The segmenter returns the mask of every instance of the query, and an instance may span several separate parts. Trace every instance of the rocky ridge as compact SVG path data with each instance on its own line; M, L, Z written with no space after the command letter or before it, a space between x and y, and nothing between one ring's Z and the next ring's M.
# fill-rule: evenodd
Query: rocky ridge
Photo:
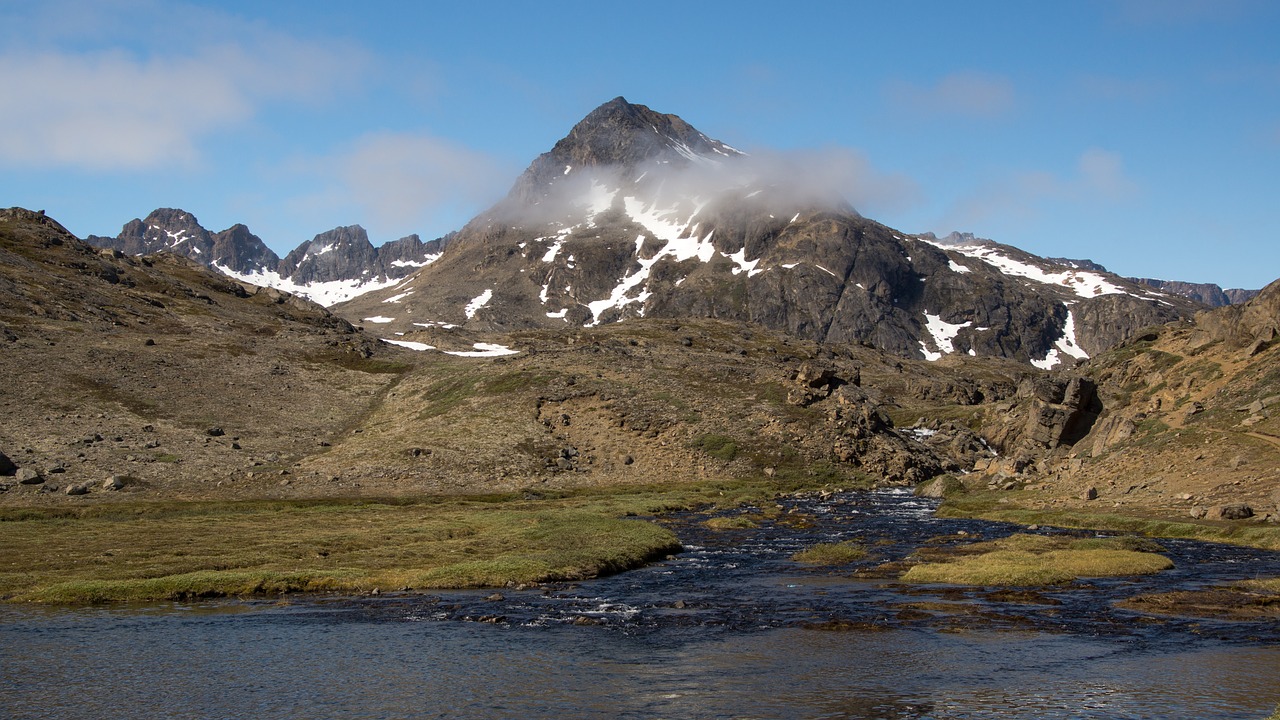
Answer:
M1210 307L1218 307L1244 303L1257 295L1260 291L1235 288L1224 289L1218 285L1210 283L1195 283L1145 278L1128 278L1133 282L1153 287L1161 291L1185 297Z
M94 246L117 250L133 257L164 251L179 255L238 279L302 295L328 306L374 288L389 286L436 259L448 237L423 242L419 236L412 235L374 247L364 229L358 225L335 228L301 244L281 259L244 225L238 224L217 233L212 233L200 225L194 214L179 209L161 208L144 218L127 222L117 237L88 236L87 241Z

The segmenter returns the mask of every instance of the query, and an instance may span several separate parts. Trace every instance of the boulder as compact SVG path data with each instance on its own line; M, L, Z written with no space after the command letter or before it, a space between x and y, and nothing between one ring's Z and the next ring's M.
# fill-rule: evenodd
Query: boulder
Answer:
M1031 396L1030 409L1023 436L1032 444L1049 450L1064 445L1072 445L1089 433L1102 409L1096 393L1096 383L1086 378L1076 377L1068 380L1041 378L1024 382L1019 391L1020 396Z
M0 476L12 476L16 473L18 469L17 467L8 456L1 452L0 453Z
M934 498L944 498L952 495L964 493L966 489L962 481L952 475L943 475L927 481L916 487L914 494L919 497Z
M30 468L21 468L16 471L15 476L19 483L29 485L40 484L44 482L43 476L37 470Z
M836 372L833 366L812 362L803 362L797 370L794 380L798 384L812 388L828 387L836 382Z
M73 484L67 486L65 489L65 494L69 496L75 496L86 495L89 491L87 484Z
M119 475L114 475L104 480L102 487L104 490L113 491L118 491L124 488L126 484L125 476Z
M1234 503L1212 507L1208 510L1206 516L1208 519L1219 520L1241 520L1253 517L1254 513L1253 509L1249 505L1242 503Z

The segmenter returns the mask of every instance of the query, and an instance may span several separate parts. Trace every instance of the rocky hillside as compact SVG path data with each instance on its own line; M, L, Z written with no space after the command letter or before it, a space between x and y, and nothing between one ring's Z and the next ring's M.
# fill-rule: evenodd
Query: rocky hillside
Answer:
M117 237L88 236L87 242L98 247L118 250L127 255L136 256L165 251L184 257L240 280L305 296L324 305L330 305L376 288L391 285L437 258L448 237L424 242L415 234L375 247L359 225L335 228L303 243L281 259L244 225L239 224L214 234L201 226L195 216L185 210L157 209L144 219L135 219L126 224Z
M99 494L105 484L156 497L229 496L276 486L292 463L319 450L359 416L396 375L389 349L314 303L274 290L247 286L171 252L134 258L117 250L95 248L73 237L50 217L17 208L0 211L0 372L6 380L0 388L0 494L36 500L78 488Z
M1006 246L964 238L957 242L905 234L861 216L845 203L799 181L803 175L747 156L695 130L682 120L618 98L596 109L528 167L505 200L473 220L452 239L438 261L391 287L364 295L334 309L348 319L409 341L426 326L448 324L484 332L593 327L633 318L713 318L755 323L800 338L829 343L866 343L901 356L935 360L950 354L1011 358L1045 367L1070 364L1128 338L1142 327L1192 315L1197 305L1107 273L1050 262Z
M1029 484L1035 490L1022 500L1039 505L1119 508L1186 518L1259 519L1280 514L1280 304L1280 280L1245 303L1199 313L1191 320L1150 329L1140 336L1094 358L1076 372L1024 381L1015 397L990 408L980 429L1002 453L1000 458L979 464L988 476Z

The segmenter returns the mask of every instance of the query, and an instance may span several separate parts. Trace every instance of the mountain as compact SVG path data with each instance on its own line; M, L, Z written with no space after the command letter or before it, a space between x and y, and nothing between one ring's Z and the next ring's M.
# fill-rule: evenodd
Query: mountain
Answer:
M443 323L483 332L594 326L635 318L712 318L751 322L801 338L830 343L866 343L902 356L936 360L951 354L1005 357L1049 367L1082 359L1130 337L1142 327L1192 315L1198 305L1104 272L1051 262L1007 246L965 237L911 236L864 217L786 157L751 157L698 131L679 117L657 112L619 97L591 112L519 177L507 197L460 229L437 260L397 285L362 295L334 309L352 322L374 321L385 338L394 333L407 340Z
M1146 278L1129 278L1134 282L1152 287L1164 292L1188 298L1212 307L1222 307L1228 305L1243 303L1258 295L1259 290L1231 289L1224 289L1215 284L1207 283L1194 283Z
M126 224L116 238L89 236L86 240L95 246L118 250L128 255L140 255L166 251L181 255L209 266L222 266L239 273L251 273L275 268L280 259L243 225L237 225L215 235L201 226L195 216L182 210L163 208L153 211L145 220L135 219Z
M143 220L135 219L126 224L117 237L88 236L87 240L91 245L116 250L134 256L166 251L180 255L241 280L302 295L327 306L375 288L391 285L434 260L448 236L424 243L416 234L375 247L370 241L365 230L359 225L335 228L299 245L282 260L244 225L239 224L218 233L211 233L200 225L195 216L183 210L163 208L154 211Z

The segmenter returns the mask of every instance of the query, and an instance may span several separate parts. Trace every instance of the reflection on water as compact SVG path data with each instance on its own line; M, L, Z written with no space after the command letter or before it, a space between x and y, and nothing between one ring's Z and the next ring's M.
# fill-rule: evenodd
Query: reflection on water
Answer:
M807 531L770 527L729 538L684 527L696 548L674 561L613 578L543 591L509 592L502 602L487 601L485 593L305 601L283 606L265 602L64 611L0 606L0 716L7 718L597 718L1089 718L1262 719L1280 702L1280 644L1274 624L1175 622L1134 623L1135 616L1110 610L1109 599L1127 587L1101 585L1060 591L1061 606L1017 608L1037 618L1026 631L998 622L965 629L967 614L946 622L893 620L884 610L916 590L795 567L784 558L806 543L849 536L880 537L882 560L909 551L900 525L934 536L957 529L904 497L859 497L826 513L846 519ZM1174 555L1180 569L1164 583L1192 583L1195 567L1212 577L1223 563L1239 563L1253 551L1187 546ZM845 633L801 629L813 620L886 618ZM983 602L975 596L925 589L960 605ZM996 533L993 527L964 521L969 532ZM600 624L575 625L576 617ZM482 616L498 622L465 622Z

